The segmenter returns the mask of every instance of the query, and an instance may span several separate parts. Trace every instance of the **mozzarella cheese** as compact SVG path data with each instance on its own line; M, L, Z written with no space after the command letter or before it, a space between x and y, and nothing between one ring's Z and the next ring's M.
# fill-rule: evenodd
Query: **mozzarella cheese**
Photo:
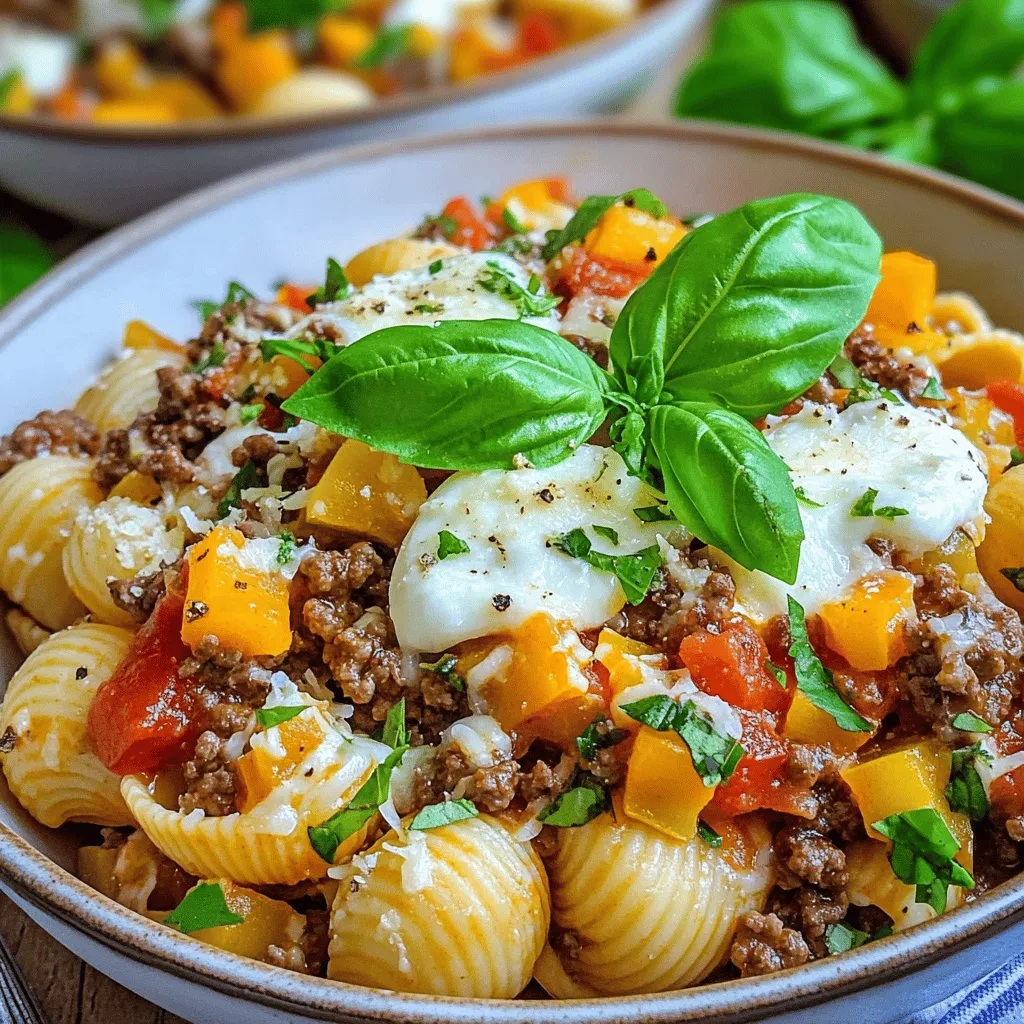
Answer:
M423 505L397 556L390 589L390 609L401 646L436 653L466 639L510 631L537 612L545 612L580 629L599 626L623 607L625 597L617 578L551 546L551 539L582 527L598 551L625 555L658 543L659 525L642 523L632 509L656 504L657 496L645 483L628 475L622 459L611 449L584 444L566 461L550 468L454 474ZM469 552L437 560L439 531L448 530L469 545ZM618 534L618 546L593 531L593 525L612 527Z
M883 568L886 563L865 544L874 536L891 541L910 558L940 545L956 528L983 521L987 477L984 458L963 434L933 411L885 400L855 404L844 411L807 402L799 413L769 427L764 437L790 469L794 485L821 508L799 502L805 533L797 581L791 587L760 572L750 572L720 553L736 579L738 600L749 615L764 619L786 611L788 594L793 596L810 615L865 575ZM879 491L873 507L896 506L909 514L892 518L852 516L851 510L870 488Z
M313 316L320 321L331 321L343 334L345 343L349 344L377 330L402 325L433 325L441 320L519 319L519 312L515 304L499 292L488 291L480 283L481 278L488 278L494 269L488 265L493 264L524 289L529 285L531 274L509 255L493 252L463 253L446 259L437 273L431 274L429 267L376 277L366 285L343 300L321 306ZM526 317L523 321L558 333L558 316L553 312L541 317ZM308 321L302 321L289 332L292 336L302 335ZM537 295L550 294L543 287Z
M448 36L456 29L463 13L469 9L482 7L481 0L399 0L390 7L385 16L385 24L392 26L411 24L422 25L438 35Z
M20 24L11 19L0 19L0 78L12 71L19 72L31 95L39 97L50 97L62 87L72 71L75 61L75 40L71 35Z
M570 301L560 325L560 331L563 336L577 335L607 346L610 341L613 326L626 302L626 298L614 298L585 292Z

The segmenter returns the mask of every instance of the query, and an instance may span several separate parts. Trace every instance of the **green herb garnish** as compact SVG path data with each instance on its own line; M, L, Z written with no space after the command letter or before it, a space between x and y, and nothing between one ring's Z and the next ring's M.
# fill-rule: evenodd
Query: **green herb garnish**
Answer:
M511 271L502 266L497 260L487 260L487 269L478 279L478 284L486 291L501 295L516 307L520 319L531 317L542 317L558 306L561 300L558 296L549 294L545 295L540 294L540 280L536 275L532 275L527 289L518 283Z
M163 923L176 928L186 935L209 928L239 924L245 921L245 916L234 912L228 907L221 883L200 882L189 891L175 909L164 917Z
M672 521L673 517L666 506L656 505L632 509L634 515L643 522L647 523Z
M258 709L255 713L256 722L265 729L272 728L290 720L305 711L310 705L300 705L296 706L286 706Z
M577 748L583 760L590 762L594 761L599 750L610 748L619 744L628 737L628 733L624 730L613 727L608 719L600 717L591 722L576 739Z
M653 545L631 554L615 555L594 551L590 540L581 528L575 528L568 533L553 539L551 545L569 555L583 560L598 569L609 572L617 577L630 604L637 605L642 602L658 574L662 561L662 556L658 545Z
M477 817L479 813L473 803L466 799L446 801L423 807L416 815L408 827L412 830L425 831L468 819Z
M855 928L843 922L828 925L825 934L825 943L830 954L839 954L859 947L870 941L871 938L868 933Z
M619 536L617 531L613 528L601 525L593 525L591 528L595 534L606 539L616 547L619 543Z
M452 556L468 553L470 549L469 545L464 541L453 533L447 530L440 530L438 536L439 541L436 556L440 561Z
M279 535L279 544L275 559L278 566L284 566L295 557L297 550L296 540L293 533L288 530L282 530Z
M851 517L860 518L879 518L892 519L909 515L909 510L894 506L874 506L879 492L876 488L869 488L853 505L850 513Z
M611 807L610 797L606 788L595 778L587 773L579 773L574 786L560 795L555 801L537 815L538 820L547 825L559 827L578 827L586 824Z
M700 837L705 843L714 848L721 848L723 841L722 836L702 820L698 820L697 825L697 832Z
M822 503L816 501L808 497L803 487L798 485L794 490L798 501L808 507L819 508L825 507Z
M382 27L370 45L355 61L355 67L364 70L371 69L396 60L408 51L413 26L409 23Z
M227 516L231 508L236 507L240 504L242 491L260 486L259 471L255 463L248 459L231 480L228 489L218 505L218 518L222 519Z
M1024 567L1014 567L1012 568L1001 568L999 571L1014 587L1017 591L1024 592Z
M989 811L989 802L985 788L977 768L978 761L989 767L994 759L982 746L980 742L976 742L970 746L953 751L950 779L944 793L953 811L966 814L974 821L983 821Z
M317 369L303 357L312 356L325 363L334 357L341 349L333 343L323 338L305 340L285 338L263 338L260 343L261 360L268 363L276 356L284 356L298 362L311 376Z
M529 229L518 219L510 208L506 207L502 210L502 220L506 227L514 234L527 234Z
M210 350L200 361L185 368L186 372L199 375L208 369L221 367L224 363L226 359L226 352L223 344L219 341L215 341Z
M256 420L260 415L264 408L264 403L260 402L240 406L239 411L239 418L242 425L247 425Z
M952 727L961 731L976 733L990 733L994 730L991 725L979 717L969 712L963 712L956 715L951 722Z
M419 663L419 668L440 675L456 692L466 692L466 682L456 670L458 659L456 655L449 653L445 653L434 663Z
M321 305L345 298L349 292L350 286L347 276L342 266L334 258L328 258L326 266L325 283L316 290L306 301L308 306L313 309Z
M947 396L940 383L935 377L929 377L926 385L921 394L921 398L932 400L945 400Z

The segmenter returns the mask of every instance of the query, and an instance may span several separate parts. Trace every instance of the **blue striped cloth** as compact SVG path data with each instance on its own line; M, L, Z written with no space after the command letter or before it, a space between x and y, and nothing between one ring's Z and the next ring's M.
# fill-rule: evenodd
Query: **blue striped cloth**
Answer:
M927 1010L918 1013L906 1024L1020 1024L1024 1019L1024 952L1013 958L1000 968L973 985Z

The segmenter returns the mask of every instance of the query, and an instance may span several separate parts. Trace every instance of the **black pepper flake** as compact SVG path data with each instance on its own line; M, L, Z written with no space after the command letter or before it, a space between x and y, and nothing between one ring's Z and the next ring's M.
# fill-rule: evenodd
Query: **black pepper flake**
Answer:
M653 247L649 247L647 252L644 257L645 261L650 262L656 262L658 257L656 251Z
M904 416L900 416L896 421L898 426L903 427L909 426L911 421L908 417Z
M911 321L907 328L906 333L911 334L923 333L923 330L915 321Z
M240 580L236 580L234 583L234 589L241 591L247 590L248 584L244 581Z
M9 726L0 738L0 754L7 754L14 750L18 737L13 728Z
M631 208L635 207L635 198L632 196L627 196L623 201L623 205L627 207Z
M200 562L207 557L209 553L209 548L202 553L202 554L197 557L196 562Z
M76 680L80 681L86 679L88 675L88 668L85 666L79 666L76 670L75 676Z
M383 314L386 310L386 303L382 302L377 302L372 307L373 311L379 315Z
M512 602L510 595L502 594L495 594L492 599L492 604L495 609L500 612L506 611L511 606Z
M185 610L185 619L188 624L197 621L208 613L209 609L205 603L198 601L189 602Z
M549 504L554 502L554 496L552 492L549 488L543 488L535 495L542 501Z

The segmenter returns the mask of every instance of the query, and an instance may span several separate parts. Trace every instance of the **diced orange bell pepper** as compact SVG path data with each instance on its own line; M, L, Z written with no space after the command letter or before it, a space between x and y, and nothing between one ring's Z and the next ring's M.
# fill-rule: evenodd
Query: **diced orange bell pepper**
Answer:
M221 116L224 112L212 94L195 80L185 75L166 75L156 80L150 86L137 93L139 98L168 104L182 120L208 119Z
M761 636L746 624L728 627L719 634L701 629L684 638L680 646L679 656L697 685L703 690L737 707L753 711L763 710L775 713L784 712L792 699L792 688L783 688L766 666L769 659L768 651Z
M616 695L627 689L644 681L642 666L645 665L655 670L668 668L667 659L653 648L647 645L623 636L605 627L600 632L594 658L608 671L611 694Z
M217 4L210 17L210 28L211 42L215 49L222 50L241 40L245 35L247 24L247 13L244 4L235 0Z
M927 353L945 345L945 337L929 326L928 319L936 293L936 268L935 263L912 252L901 251L883 254L881 265L882 277L873 295L864 319L873 326L875 338L890 348L906 347L918 354Z
M238 40L227 46L215 66L214 75L220 87L237 110L244 112L255 107L266 91L273 86L297 73L300 67L288 35L281 31L272 31Z
M792 703L786 716L783 737L792 742L804 744L829 745L834 753L841 755L849 754L861 747L872 737L873 733L861 731L852 732L841 729L832 716L816 707L802 691L794 688Z
M275 788L294 775L298 767L323 740L327 732L318 711L310 709L272 728L276 734L274 739L284 750L284 756L274 757L268 750L266 744L254 746L234 763L234 770L239 786L239 811L246 813L262 802Z
M133 44L121 39L116 39L102 45L99 49L93 62L93 72L100 91L107 99L129 99L134 97L150 83L152 75L140 50Z
M291 642L289 599L289 581L279 573L243 565L239 558L247 540L240 532L230 527L217 526L188 552L189 577L180 638L193 649L207 636L214 635L227 647L238 651L245 656L278 655L287 650Z
M110 491L110 497L125 497L138 504L156 506L163 499L163 491L159 483L151 475L132 470L121 479Z
M916 617L913 576L895 571L884 571L860 580L841 598L823 605L819 611L827 646L846 660L853 668L864 671L880 671L889 667L906 654L905 625Z
M123 338L123 344L125 348L137 350L155 349L177 353L184 354L186 348L157 331L142 320L132 320L126 325Z
M522 182L506 190L498 199L489 205L486 212L489 220L500 228L507 228L504 211L508 209L528 230L536 229L539 220L545 220L553 211L565 206L564 198L568 192L568 185L565 179L559 178Z
M317 291L316 287L312 287L288 283L281 286L278 290L276 298L277 302L304 314L308 314L311 310L307 300Z
M94 122L104 124L166 124L180 120L172 107L166 102L142 99L102 100L92 108L89 115Z
M360 56L365 53L374 41L375 33L373 27L367 22L358 18L335 15L329 15L320 20L317 27L319 46L327 63L342 70L351 68Z
M82 88L77 75L73 75L45 104L47 110L54 116L64 120L83 120L88 118L94 104Z
M690 752L683 740L671 732L660 732L641 726L628 762L623 805L625 814L671 836L684 840L692 838L696 833L698 815L715 795L716 787L707 787L694 767Z
M614 264L657 266L684 236L685 228L677 219L668 217L659 220L639 208L619 204L612 207L601 218L585 240L584 247L592 257Z
M270 360L270 365L273 369L274 393L281 399L289 398L300 387L309 380L310 372L297 360L289 356L277 355ZM301 360L315 371L321 364L320 358L310 355L304 355ZM283 424L283 412L280 420Z
M451 79L455 82L469 81L490 71L492 60L499 53L491 45L488 39L477 28L464 28L456 31L452 39L449 72Z
M367 536L394 547L400 544L427 495L423 479L415 468L401 463L394 455L376 451L360 441L349 439L338 449L324 475L312 490L306 508L306 519L311 523Z

